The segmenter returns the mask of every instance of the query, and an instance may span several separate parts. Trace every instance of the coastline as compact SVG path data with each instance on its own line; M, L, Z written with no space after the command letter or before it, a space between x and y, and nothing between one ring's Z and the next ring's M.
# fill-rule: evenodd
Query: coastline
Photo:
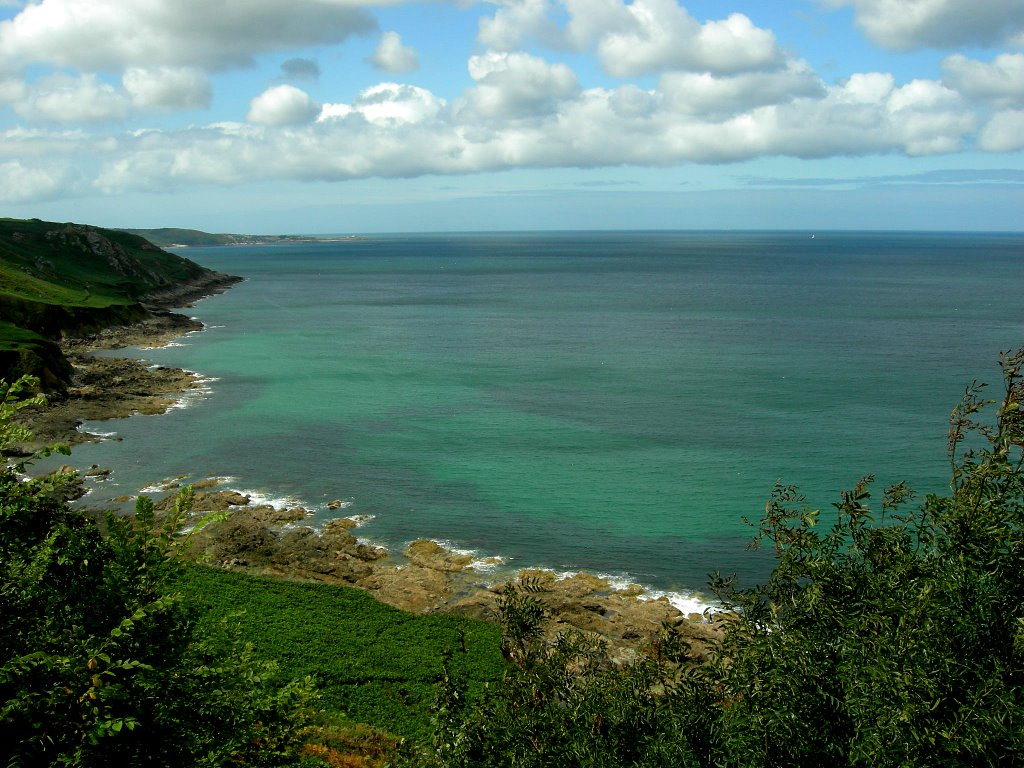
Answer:
M497 618L497 598L506 581L528 579L548 608L552 633L574 628L604 638L616 659L633 659L638 650L656 642L663 624L677 625L692 646L691 655L699 659L721 634L714 621L696 612L685 614L664 595L650 595L638 584L621 585L588 573L560 574L538 569L523 569L510 578L493 573L497 561L450 549L433 540L416 540L397 554L357 538L358 519L338 517L316 530L303 523L312 513L300 507L276 507L229 488L224 478L206 478L194 483L193 519L217 512L225 518L191 535L190 556L211 566L266 577L320 582L362 588L383 602L414 613L450 612L488 620ZM26 451L57 442L76 444L105 438L77 430L81 422L166 413L186 394L207 383L198 373L159 366L151 368L133 358L98 356L93 353L124 348L162 346L205 327L198 320L166 311L167 306L180 306L224 290L230 282L156 296L160 313L137 325L110 329L86 338L65 340L63 347L75 370L74 385L44 408L25 413L36 440ZM183 482L174 481L138 492L153 497L159 512L168 513ZM94 467L87 474L103 475L106 470ZM337 502L338 515L343 515L343 503Z

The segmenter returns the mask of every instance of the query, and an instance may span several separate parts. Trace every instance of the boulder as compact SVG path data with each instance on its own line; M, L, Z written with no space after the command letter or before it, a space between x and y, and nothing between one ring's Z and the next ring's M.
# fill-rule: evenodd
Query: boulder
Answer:
M463 554L453 553L432 540L419 539L411 543L404 552L406 558L412 563L422 568L445 572L457 572L466 569L473 561L472 556Z

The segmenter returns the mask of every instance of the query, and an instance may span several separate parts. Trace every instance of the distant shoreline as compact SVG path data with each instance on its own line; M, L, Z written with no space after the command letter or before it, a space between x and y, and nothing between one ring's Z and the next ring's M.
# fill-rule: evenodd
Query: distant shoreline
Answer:
M121 231L140 236L160 248L167 249L181 249L193 247L284 245L306 243L362 241L368 239L364 236L355 234L322 236L310 235L262 235L227 233L208 233L204 231L173 228L159 228L157 229L125 229Z
M354 236L326 237L250 237L250 239L224 243L200 244L171 243L159 246L166 250L173 249L183 249L197 247L242 247L315 243L361 242L370 239L364 236Z

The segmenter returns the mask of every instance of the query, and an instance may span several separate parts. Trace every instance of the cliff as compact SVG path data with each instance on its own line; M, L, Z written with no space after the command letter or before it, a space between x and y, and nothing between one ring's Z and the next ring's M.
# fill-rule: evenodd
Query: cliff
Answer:
M37 375L47 391L61 390L69 386L72 370L58 343L64 339L96 333L110 327L137 323L198 298L223 289L240 278L211 271L183 257L163 251L138 235L84 225L26 220L0 219L0 378L11 380L25 374Z

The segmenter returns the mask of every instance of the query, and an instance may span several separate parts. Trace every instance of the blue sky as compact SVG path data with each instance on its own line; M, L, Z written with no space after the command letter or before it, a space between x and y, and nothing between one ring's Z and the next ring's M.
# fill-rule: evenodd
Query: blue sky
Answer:
M1024 230L1024 1L1014 0L521 0L434 2L319 0L0 0L0 215L132 227L177 226L224 232L325 233L449 230L719 228Z

